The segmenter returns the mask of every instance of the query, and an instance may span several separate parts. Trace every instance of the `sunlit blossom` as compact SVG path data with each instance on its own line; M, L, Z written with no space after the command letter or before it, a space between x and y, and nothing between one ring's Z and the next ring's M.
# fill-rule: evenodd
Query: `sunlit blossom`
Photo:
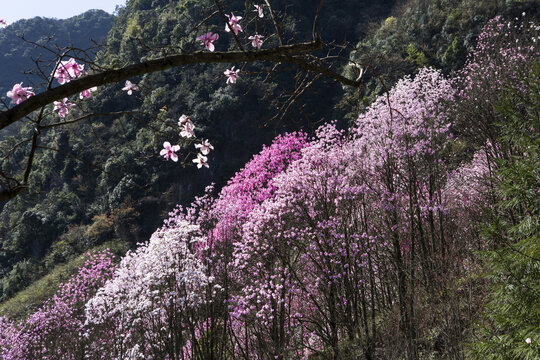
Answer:
M255 5L254 4L255 10L252 11L258 13L258 17L261 18L265 17L264 16L263 9L262 5Z
M82 91L79 96L79 97L81 100L85 98L91 98L92 96L92 92L95 92L97 89L97 87L93 87Z
M212 52L215 50L214 42L219 39L219 34L215 33L214 35L212 32L209 32L196 38L196 40L201 41L201 45L204 45L205 49L206 49Z
M11 90L7 92L7 96L10 98L12 103L19 104L26 100L30 97L35 95L35 93L31 91L32 87L23 87L22 82L18 84L15 84Z
M190 138L195 137L194 129L195 127L192 121L188 119L182 126L182 129L180 133L178 134L182 137L186 138Z
M197 168L202 168L203 166L207 168L209 168L208 162L208 158L205 156L201 154L197 154L197 158L193 159L192 161L197 164Z
M178 124L179 127L181 127L186 123L191 122L191 120L189 116L183 114L179 119Z
M227 69L224 73L227 77L227 79L226 83L236 83L236 81L238 77L239 69L235 70L233 69L235 68L234 65L231 69Z
M61 101L54 101L54 107L53 111L58 111L58 115L62 118L66 118L65 117L69 112L69 110L76 105L70 102L69 102L67 98L65 98Z
M178 157L176 153L175 152L180 150L180 146L178 145L170 146L172 145L168 142L164 142L163 146L164 148L160 151L160 155L164 157L164 158L168 160L169 158L173 161L176 162L178 161Z
M225 30L226 32L230 32L232 27L232 29L236 36L238 33L243 31L241 25L237 23L243 18L240 16L235 16L232 12L231 15L226 15L227 19L228 17L228 21L225 26Z
M137 85L128 80L126 80L125 87L121 89L124 91L128 91L127 92L128 95L132 95L133 91L138 91L139 89Z
M70 58L69 60L65 61L60 61L53 75L57 79L60 84L64 84L68 82L72 79L76 78L84 74L84 64L78 64L74 58Z
M211 150L214 150L214 148L212 144L207 140L208 139L204 140L200 143L199 144L195 144L195 148L200 149L200 152L204 155L208 155Z
M253 35L255 36L251 36L247 39L252 40L252 46L258 49L260 49L263 43L263 41L262 39L264 36L257 34Z

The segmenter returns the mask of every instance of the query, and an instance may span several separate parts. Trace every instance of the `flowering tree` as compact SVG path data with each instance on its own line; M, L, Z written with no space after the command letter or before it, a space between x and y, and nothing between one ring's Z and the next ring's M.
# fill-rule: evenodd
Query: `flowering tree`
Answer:
M87 347L91 342L86 333L85 326L85 304L114 272L113 255L107 250L88 254L88 258L77 274L67 282L61 285L56 294L39 309L18 323L9 321L5 318L0 318L0 358L8 360L40 359L47 360L69 360L82 359L87 351Z
M478 38L478 42L474 50L468 54L467 61L454 80L455 86L458 90L458 96L461 101L457 103L456 112L456 127L460 127L460 132L479 146L489 145L484 149L494 157L502 156L496 147L487 144L495 144L498 135L497 128L494 124L502 120L499 113L495 112L495 106L501 99L503 89L510 86L525 90L519 83L519 79L527 76L540 55L539 45L540 39L540 30L534 21L529 21L527 14L523 13L521 17L513 20L508 20L498 16L492 19L486 24Z
M123 258L114 275L114 279L108 281L86 305L87 326L91 337L99 340L92 343L89 352L94 359L174 359L195 358L204 351L198 342L205 333L205 319L200 310L206 299L205 295L207 286L213 282L212 278L207 276L204 265L195 255L192 249L198 247L204 240L201 236L198 226L182 222L156 231L148 243L129 253ZM220 290L219 285L212 285L211 291L215 292Z

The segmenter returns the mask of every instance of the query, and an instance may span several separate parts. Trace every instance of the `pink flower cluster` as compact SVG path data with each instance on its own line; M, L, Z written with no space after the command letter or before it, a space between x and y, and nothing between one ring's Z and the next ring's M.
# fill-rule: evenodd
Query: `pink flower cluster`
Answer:
M11 90L7 92L7 96L10 98L12 103L19 104L26 100L30 97L35 95L35 93L31 91L33 87L23 87L21 82L20 84L15 84Z
M56 294L39 309L20 322L13 322L0 317L0 358L4 360L14 360L37 359L45 360L64 359L74 359L84 353L86 348L91 341L86 337L85 328L86 317L84 311L84 305L111 276L114 271L113 256L108 250L90 253L87 260L74 277L60 287Z
M241 16L235 16L233 12L231 15L225 15L227 18L227 22L225 26L225 32L233 32L237 36L239 32L243 32L242 26L239 23L242 18ZM213 52L215 48L214 42L219 39L219 34L210 32L208 32L196 38L206 50ZM237 80L240 69L234 70L234 65L231 69L227 69L224 73L227 78L226 83L236 83L236 78ZM260 49L264 41L263 40L264 36L256 33L255 35L247 37L251 42L253 48ZM254 5L254 10L259 18L264 18L264 11L262 5Z
M77 78L85 73L84 70L84 65L78 64L74 58L70 58L69 60L65 61L60 61L53 75L58 81L61 85L69 82L73 79Z
M69 102L67 98L65 98L61 101L54 101L54 107L53 111L58 111L58 115L62 118L65 118L69 111L76 104Z
M77 78L85 74L84 65L78 64L74 58L71 58L66 61L61 61L58 63L53 75L58 81L62 85L69 82L73 79ZM15 84L11 90L7 92L7 96L10 98L12 103L19 104L36 94L32 91L32 87L23 87L21 82L20 84ZM65 118L74 104L70 102L65 98L61 101L55 101L53 111L58 111L58 113L61 118ZM93 87L83 91L79 96L81 100L85 98L90 98L97 89L97 87Z
M196 164L199 169L203 167L209 168L208 159L207 155L214 149L213 145L207 139L203 139L200 143L195 143L195 148L200 150L200 152L195 159L191 160ZM182 137L187 139L196 138L194 131L195 127L190 117L186 115L182 115L179 119L178 124L181 130L179 134ZM180 150L180 146L178 145L171 146L170 142L165 142L163 145L164 149L161 150L160 155L165 157L168 161L169 158L175 162L179 161L176 152Z

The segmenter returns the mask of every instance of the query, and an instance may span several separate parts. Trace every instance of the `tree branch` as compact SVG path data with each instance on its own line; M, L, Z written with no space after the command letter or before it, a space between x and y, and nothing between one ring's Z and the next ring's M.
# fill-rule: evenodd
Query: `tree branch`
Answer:
M20 185L22 186L18 186L0 191L0 203L14 198L21 193L27 189L27 188L28 187Z
M282 56L289 56L294 54L305 53L317 50L323 46L319 39L312 42L283 46L271 49L252 51L214 52L198 52L191 54L174 55L147 61L118 69L108 70L81 78L36 95L16 106L0 114L0 130L38 109L55 101L78 93L95 86L99 86L154 72L166 70L173 67L201 63L230 63L239 62L272 61L277 62L288 61Z

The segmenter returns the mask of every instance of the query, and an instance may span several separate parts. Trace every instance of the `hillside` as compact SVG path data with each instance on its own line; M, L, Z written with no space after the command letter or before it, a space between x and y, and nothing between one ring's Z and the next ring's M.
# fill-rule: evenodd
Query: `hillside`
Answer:
M0 187L11 180L4 174L21 172L27 159L24 138L40 143L25 192L0 205L0 356L10 360L82 358L102 359L209 360L220 359L391 360L534 359L540 356L539 266L540 104L540 14L535 0L484 0L326 1L317 16L311 0L272 1L273 9L243 1L131 0L117 14L103 46L96 49L96 59L70 96L97 83L83 82L99 71L120 73L127 65L174 56L218 60L192 63L128 78L132 83L101 81L92 96L83 100L65 117L46 108L35 123L29 118L0 138ZM267 62L251 61L267 49L312 39L313 18L325 49L292 59L282 55ZM324 69L301 72L291 65L308 58L364 85L355 90L326 78ZM264 34L263 48L245 52L241 47L257 48L257 34ZM222 63L231 53L247 62ZM202 33L217 51L194 39ZM227 17L234 30L245 29L239 34L222 27ZM241 22L228 14L245 8ZM274 14L280 21L280 29L274 34ZM35 103L38 95L21 106Z
M37 161L31 181L38 185L28 193L6 204L0 214L2 232L0 262L5 274L2 283L4 300L58 264L67 261L82 252L107 241L115 240L133 245L147 238L161 223L166 214L177 204L187 204L208 185L213 182L219 187L257 151L283 130L314 129L319 122L331 119L334 112L332 101L321 103L320 98L338 98L343 91L338 84L323 78L315 82L310 89L296 101L282 119L273 120L281 100L280 92L293 91L290 79L294 72L285 72L263 83L264 74L255 75L267 69L266 64L254 64L243 70L253 74L251 83L239 81L236 87L225 86L221 68L201 65L147 75L137 80L145 97L119 98L116 91L97 92L91 103L93 111L102 112L138 110L147 113L135 118L127 117L98 119L91 124L81 123L82 128L75 132L51 131L45 141L85 160L86 164L58 154L44 155ZM130 1L119 13L107 39L107 43L98 54L98 62L105 64L119 64L132 60L138 61L158 56L163 52L162 47L179 45L190 51L194 44L184 38L193 36L183 32L189 23L200 21L205 14L195 2L183 1L174 6L170 1ZM172 166L156 160L155 151L171 133L169 129L173 120L188 111L195 122L201 137L211 139L217 150L212 158L210 171L198 172L193 167ZM385 18L395 1L377 2L337 1L327 1L318 20L324 41L357 42L363 34L370 19ZM287 11L287 21L283 25L288 41L309 39L316 9L307 1L276 2L276 11ZM156 119L153 115L166 105L169 110ZM232 8L243 6L243 2L235 1L226 4ZM104 173L87 165L91 163L103 166ZM22 129L18 136L24 136L30 129ZM219 45L227 48L231 43Z

